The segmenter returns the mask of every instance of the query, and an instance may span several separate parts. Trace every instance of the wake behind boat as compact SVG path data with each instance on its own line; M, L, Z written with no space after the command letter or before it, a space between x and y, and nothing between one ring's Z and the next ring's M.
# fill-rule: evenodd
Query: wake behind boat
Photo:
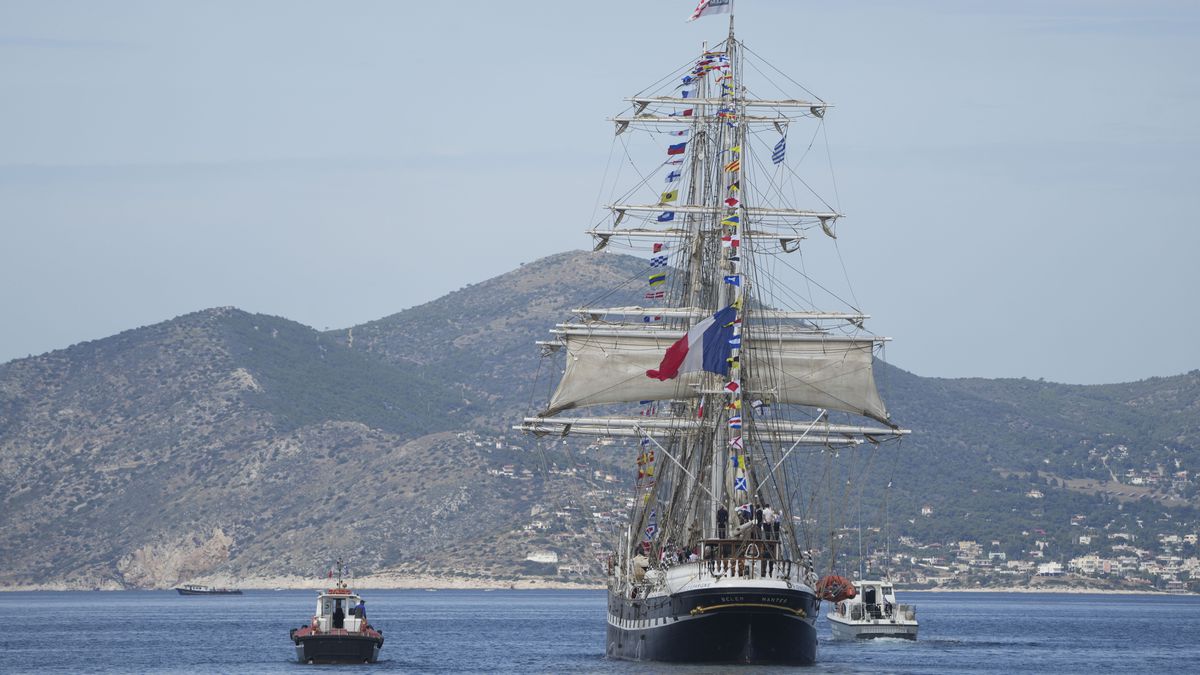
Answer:
M624 307L579 307L573 320L555 326L553 340L539 342L546 357L564 356L562 378L545 408L515 428L543 436L589 435L638 440L637 473L630 516L608 565L607 655L616 659L809 665L816 659L818 600L811 556L798 543L792 500L798 489L820 478L801 474L788 459L797 446L812 454L895 439L908 432L893 426L873 381L873 355L884 339L864 332L861 311L835 312L814 307L776 277L779 259L798 250L809 231L834 237L833 224L842 215L827 207L808 211L787 204L797 176L785 157L788 125L823 120L829 105L817 98L752 98L742 72L768 72L762 68L744 69L750 52L735 38L730 0L703 0L694 14L730 13L728 39L701 54L662 85L629 98L633 110L615 118L622 164L638 164L636 144L645 143L656 158L608 207L612 220L591 229L598 250L623 246L648 252L647 287L635 290ZM589 416L562 415L590 405L606 408ZM829 411L846 413L848 423L831 422ZM610 294L631 293L628 284ZM638 409L608 414L636 403Z

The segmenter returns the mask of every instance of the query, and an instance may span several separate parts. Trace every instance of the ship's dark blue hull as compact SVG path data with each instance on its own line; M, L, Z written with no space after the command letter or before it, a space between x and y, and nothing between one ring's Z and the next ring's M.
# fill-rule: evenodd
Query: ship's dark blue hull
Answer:
M815 662L817 639L815 624L819 603L811 590L751 588L696 590L655 598L631 599L610 593L606 652L610 658L656 661L807 665Z

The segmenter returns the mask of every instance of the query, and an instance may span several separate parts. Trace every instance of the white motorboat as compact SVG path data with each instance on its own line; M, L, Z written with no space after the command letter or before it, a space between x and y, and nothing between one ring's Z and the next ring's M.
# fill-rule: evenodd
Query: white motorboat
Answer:
M897 603L893 584L889 581L879 580L854 581L855 595L832 604L826 615L831 627L834 638L843 640L880 638L884 637L893 638L916 639L918 630L915 606Z

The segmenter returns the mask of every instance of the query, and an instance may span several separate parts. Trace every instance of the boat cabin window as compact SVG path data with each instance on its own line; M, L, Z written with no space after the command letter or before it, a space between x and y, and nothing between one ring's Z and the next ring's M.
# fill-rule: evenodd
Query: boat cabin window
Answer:
M882 593L883 595L888 596L893 595L893 588L889 586L886 586L882 587Z
M350 610L359 603L359 596L344 595L346 596L326 596L321 598L318 610L319 614L323 616L331 616L340 600L342 609L346 616L351 616Z

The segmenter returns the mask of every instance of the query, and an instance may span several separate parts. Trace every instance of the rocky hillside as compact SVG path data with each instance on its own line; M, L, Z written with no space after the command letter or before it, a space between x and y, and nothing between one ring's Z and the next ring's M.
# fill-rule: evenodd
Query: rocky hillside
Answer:
M0 367L0 587L162 587L204 576L311 576L342 553L361 571L445 572L499 579L558 571L524 559L531 550L555 550L567 567L595 569L596 551L623 505L626 458L619 452L581 454L586 447L526 439L507 428L545 398L552 376L533 343L575 306L641 304L646 262L626 256L575 252L552 256L414 308L353 328L323 333L285 319L226 308L207 310ZM890 505L900 534L941 539L1001 537L1032 528L1068 527L1071 513L1086 511L1147 521L1167 515L1175 524L1196 523L1196 482L1173 483L1131 498L1099 484L1137 471L1200 472L1200 372L1121 385L1071 386L1029 380L929 379L884 364L878 379L896 419L917 432L898 446L885 446L867 469L869 485L895 484ZM1043 486L1047 497L1031 512L1023 495L1033 485ZM882 491L865 491L866 511L882 508ZM913 517L925 505L940 517Z
M331 488L279 477L279 468L337 463L330 454L351 456L383 446L390 452L404 449L404 440L451 428L467 406L450 387L344 350L309 328L278 318L216 308L41 356L0 364L0 546L6 553L0 582L162 585L232 559L271 526L262 517L280 508L301 510L305 489L324 499Z
M999 540L1016 549L1021 542L1029 544L1038 530L1066 543L1080 534L1071 524L1074 514L1090 514L1090 521L1139 529L1154 524L1160 531L1195 532L1200 522L1200 372L1113 385L1068 385L1027 379L923 378L892 367L882 372L881 383L893 416L917 432L900 446L900 452L882 451L872 470L876 486L891 480L897 485L890 508L904 517L893 520L898 532L931 542L960 539ZM863 497L868 513L883 508L879 492ZM1046 496L1032 501L1025 495L1035 487ZM925 506L931 507L936 517L915 517Z
M507 577L526 568L525 555L540 537L510 537L548 504L568 508L556 495L588 487L585 479L544 480L556 457L537 452L538 480L489 477L505 466L529 467L530 458L476 439L473 428L506 429L522 395L528 400L530 376L539 361L533 341L565 310L646 263L629 258L575 253L551 258L364 327L324 335L292 321L225 308L207 310L51 353L0 365L0 550L6 551L0 587L162 587L207 574L308 576L342 553L362 572L390 568L433 573L462 557L461 573ZM610 468L612 462L571 459L581 476ZM324 536L335 522L343 531L336 542ZM588 563L582 551L571 562Z

